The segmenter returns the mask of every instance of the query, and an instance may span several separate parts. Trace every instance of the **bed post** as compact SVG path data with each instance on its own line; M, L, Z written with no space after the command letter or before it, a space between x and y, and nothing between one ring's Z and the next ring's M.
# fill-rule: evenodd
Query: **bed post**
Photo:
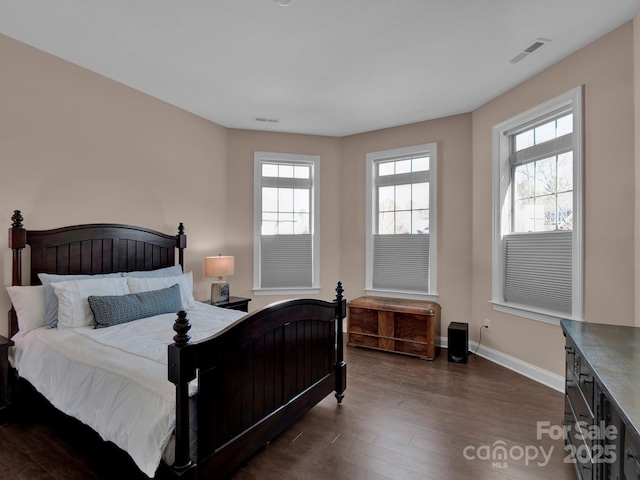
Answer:
M341 403L344 396L344 392L346 388L346 364L344 361L343 325L343 320L346 315L346 301L343 297L344 290L342 286L342 282L338 281L336 289L336 335L336 362L335 366L336 382L335 395L339 404Z
M24 220L20 211L15 209L12 219L12 226L9 230L9 246L13 251L13 260L12 285L22 285L22 251L26 245L26 231L23 227L22 221Z
M22 251L26 245L26 231L23 227L22 221L24 220L19 210L15 210L12 218L12 225L9 231L8 241L9 247L13 250L12 283L13 286L22 285ZM15 310L12 306L8 314L9 322L9 338L18 332L17 316Z
M189 344L190 336L187 332L192 328L185 311L180 311L173 327L176 334L173 338L175 343L168 346L168 379L176 385L176 416L175 439L175 460L172 469L177 472L183 472L194 465L190 457L189 440L189 382L195 378L195 370L193 358Z
M178 259L183 271L184 271L184 250L186 247L186 236L184 232L184 226L182 222L180 222L178 229L177 243L178 253Z

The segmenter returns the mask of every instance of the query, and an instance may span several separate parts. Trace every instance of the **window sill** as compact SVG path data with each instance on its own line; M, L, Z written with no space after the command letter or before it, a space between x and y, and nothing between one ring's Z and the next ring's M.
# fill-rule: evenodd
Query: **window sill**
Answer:
M423 300L433 302L437 302L438 295L436 294L417 293L398 291L391 290L387 290L365 289L365 294L368 296L375 296L395 298L417 300Z
M559 326L561 320L566 319L579 321L583 321L583 319L575 318L568 314L562 314L548 310L541 309L537 309L524 305L494 301L489 301L493 306L494 310L509 314L514 315L549 324Z
M285 295L289 296L294 295L298 296L301 295L314 295L320 293L320 288L296 288L292 287L290 288L254 288L253 291L254 295L259 296L268 296Z

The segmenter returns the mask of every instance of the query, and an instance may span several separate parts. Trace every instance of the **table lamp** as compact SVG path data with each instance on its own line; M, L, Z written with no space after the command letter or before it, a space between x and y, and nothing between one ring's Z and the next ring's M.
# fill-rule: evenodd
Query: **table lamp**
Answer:
M221 303L229 300L229 284L225 281L223 281L223 277L235 274L234 273L234 256L225 256L220 255L214 256L205 257L205 277L217 277L217 281L213 281L211 288L211 304Z

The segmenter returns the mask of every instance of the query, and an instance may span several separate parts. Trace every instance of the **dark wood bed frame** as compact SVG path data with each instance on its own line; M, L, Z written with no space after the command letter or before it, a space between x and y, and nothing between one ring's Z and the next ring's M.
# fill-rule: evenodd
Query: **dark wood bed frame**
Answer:
M343 358L342 323L347 311L342 286L339 281L334 302L311 299L296 299L277 303L250 314L212 337L198 342L190 343L188 318L184 312L179 313L174 325L175 343L168 346L168 380L176 385L176 442L175 463L171 467L162 463L155 478L214 479L227 477L254 454L294 423L307 411L332 392L341 404L346 386L346 365ZM23 229L21 212L15 210L9 232L9 246L13 251L12 285L23 285L22 253L26 246L30 247L30 285L40 284L37 273L92 274L154 269L175 265L177 249L179 265L184 266L183 252L186 247L186 236L181 222L177 235L168 235L141 227L116 224L87 224L40 231ZM197 412L197 460L190 458L188 383L197 376L198 377ZM9 311L9 336L19 331L14 308Z

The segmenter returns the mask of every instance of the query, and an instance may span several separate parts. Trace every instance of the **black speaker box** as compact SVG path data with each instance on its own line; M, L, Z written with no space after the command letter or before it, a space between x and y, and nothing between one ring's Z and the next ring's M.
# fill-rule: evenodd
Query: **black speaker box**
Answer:
M448 361L458 363L466 363L468 356L468 324L459 322L450 322L448 329Z

